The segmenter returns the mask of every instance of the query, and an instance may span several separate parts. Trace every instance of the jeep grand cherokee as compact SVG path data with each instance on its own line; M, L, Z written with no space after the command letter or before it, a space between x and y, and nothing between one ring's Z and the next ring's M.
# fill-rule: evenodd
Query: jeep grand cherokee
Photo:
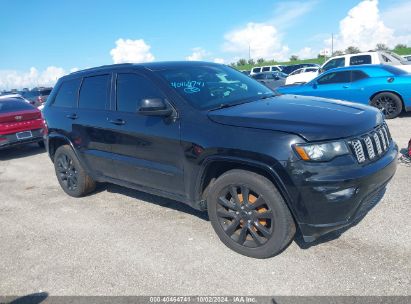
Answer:
M200 210L207 210L212 225L222 242L238 253L257 258L266 258L278 254L289 244L298 228L306 241L311 241L328 232L348 226L362 217L381 197L388 182L395 173L398 148L394 142L380 112L368 106L324 99L277 94L254 80L227 66L201 62L165 62L167 63L124 64L99 67L73 73L60 79L50 95L44 110L48 128L46 145L62 189L69 195L76 197L84 196L94 189L96 182L109 182L178 200Z

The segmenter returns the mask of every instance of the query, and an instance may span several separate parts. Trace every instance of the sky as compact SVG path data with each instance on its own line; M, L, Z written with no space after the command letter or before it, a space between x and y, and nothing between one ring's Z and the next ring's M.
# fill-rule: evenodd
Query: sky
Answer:
M353 45L364 51L375 48L376 43L384 43L392 47L398 43L411 44L411 0L405 0L202 0L60 0L0 0L2 15L0 19L0 89L5 89L51 85L61 76L80 69L114 63L177 60L202 60L229 64L242 58L286 60L293 54L303 59L316 57L319 52L331 47L331 34L334 34L334 51Z

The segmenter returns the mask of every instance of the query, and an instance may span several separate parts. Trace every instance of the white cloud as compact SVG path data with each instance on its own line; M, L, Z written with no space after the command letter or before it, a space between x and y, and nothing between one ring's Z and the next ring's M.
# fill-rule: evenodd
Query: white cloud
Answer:
M110 51L110 55L111 55L114 63L128 63L126 62L132 63L147 62L154 61L155 57L150 51L151 46L149 45L142 39L133 40L129 39L123 39L121 38L116 41L116 47Z
M292 1L288 0L285 2L280 2L276 5L274 17L270 24L276 25L279 28L287 28L292 26L296 26L299 22L303 20L301 17L308 13L317 5L318 1Z
M287 59L289 53L289 49L287 46L282 44L281 35L278 31L275 26L267 23L256 23L250 22L244 27L231 31L225 35L225 42L223 46L224 51L233 53L243 57L244 58L248 58L249 50L251 54L251 58L261 58L281 60Z
M7 89L5 90L11 89L32 88L38 86L53 86L59 78L67 74L67 72L62 67L49 66L45 70L41 71L32 66L28 71L4 70L0 70L0 89L2 90Z
M397 43L411 43L411 18L410 20L411 12L411 1L405 1L403 2L392 6L386 9L381 13L381 17L385 24L391 28L395 29L395 37L399 40L402 40L402 42L400 41Z
M313 48L308 47L304 47L295 54L301 59L308 59L315 58L318 54L319 52L312 49Z
M186 57L185 59L189 61L199 61L204 60L205 57L208 56L208 52L202 48L201 47L197 47L192 49L192 54Z
M383 43L392 47L397 43L406 43L410 41L410 37L399 37L394 29L386 25L381 17L378 5L378 0L363 0L349 11L346 17L340 21L340 26L339 33L336 35L335 40L334 49L343 50L349 46L355 46L359 48L363 51L374 49L378 43ZM386 18L390 19L395 18L392 11L390 14L386 15ZM408 23L408 28L411 26L408 14L404 22ZM330 46L330 39L326 39L327 46ZM411 10L410 5L406 5L407 9ZM403 16L403 13L399 14L398 9L395 13Z
M214 58L213 62L221 64L224 64L225 62L226 61L222 58Z

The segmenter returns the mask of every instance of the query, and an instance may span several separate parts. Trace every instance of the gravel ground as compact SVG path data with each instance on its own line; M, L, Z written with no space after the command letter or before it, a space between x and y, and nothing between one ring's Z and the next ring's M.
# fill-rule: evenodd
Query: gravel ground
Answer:
M294 242L279 256L264 260L251 259L237 254L225 247L215 235L205 215L176 202L113 185L102 185L95 194L79 199L68 197L60 188L54 174L52 164L45 153L34 144L17 149L0 151L0 295L25 295L41 291L54 295L292 295L411 295L411 231L410 227L411 201L411 166L401 163L382 201L357 225L336 238L308 246ZM388 122L392 134L400 148L405 148L411 135L411 114Z

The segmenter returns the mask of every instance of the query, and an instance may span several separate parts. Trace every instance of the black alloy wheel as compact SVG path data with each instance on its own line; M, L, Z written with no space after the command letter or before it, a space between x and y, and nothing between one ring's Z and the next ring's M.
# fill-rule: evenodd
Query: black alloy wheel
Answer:
M240 169L233 169L221 175L210 184L206 197L210 221L217 235L226 246L239 253L254 258L268 258L276 255L286 248L293 238L296 230L295 223L290 210L275 185L265 177L256 173Z
M65 187L71 191L75 191L78 187L78 172L74 165L73 161L68 155L64 154L60 154L58 158L56 160L56 169L59 174L59 179L64 183Z
M67 145L63 145L58 148L54 156L54 160L55 172L60 185L65 192L69 195L75 197L80 197L85 195L91 192L95 189L96 184L92 177L84 170L71 147Z
M227 235L234 241L240 245L253 248L258 247L266 243L271 237L273 233L273 212L267 204L262 196L251 190L247 186L231 185L223 190L218 199L217 214L220 224Z
M373 99L372 98L371 105L381 110L385 117L385 118L390 119L397 117L401 112L402 110L402 102L400 98L396 95L392 93L388 92L378 93Z

